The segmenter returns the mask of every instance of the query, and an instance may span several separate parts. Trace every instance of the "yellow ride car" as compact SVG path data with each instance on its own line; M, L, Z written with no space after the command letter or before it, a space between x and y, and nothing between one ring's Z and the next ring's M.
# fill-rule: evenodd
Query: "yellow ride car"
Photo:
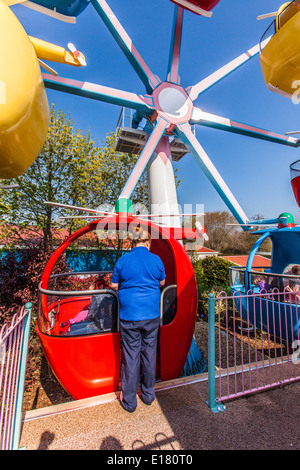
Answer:
M278 93L289 96L289 97L300 94L300 0L294 0L294 1L283 4L278 11L275 19L263 36L261 44L267 36L273 33L273 35L261 51L260 62L265 82L268 88Z
M16 17L5 3L0 0L0 43L6 46L0 49L0 178L12 178L20 175L31 165L37 156L47 136L49 111L47 98L38 60L33 46L27 34Z
M24 173L37 157L47 136L49 115L49 108L40 65L52 73L56 73L39 59L48 60L75 66L86 65L85 58L81 52L77 51L74 45L70 43L68 45L70 52L61 47L36 38L28 36L19 21L8 6L24 0L0 0L0 43L6 47L0 47L0 178L14 178Z

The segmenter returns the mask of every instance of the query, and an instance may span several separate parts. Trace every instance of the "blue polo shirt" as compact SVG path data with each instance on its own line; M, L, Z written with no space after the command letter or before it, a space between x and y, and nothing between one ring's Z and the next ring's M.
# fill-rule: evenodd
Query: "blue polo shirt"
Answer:
M139 246L134 248L127 254L119 258L115 266L111 280L114 283L119 283L119 291L120 319L131 321L138 321L156 318L160 316L160 296L159 281L165 280L165 271L164 266L160 258L156 255L152 253L145 246Z

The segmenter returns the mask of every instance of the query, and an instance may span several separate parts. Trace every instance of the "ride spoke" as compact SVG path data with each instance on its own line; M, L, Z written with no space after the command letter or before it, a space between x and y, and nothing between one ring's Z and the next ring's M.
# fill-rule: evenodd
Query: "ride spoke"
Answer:
M151 113L151 101L143 96L128 92L88 82L82 82L77 80L60 77L56 77L49 74L42 73L44 83L46 88L52 89L80 96L113 104L133 109L139 110L146 113Z
M262 44L258 44L241 55L218 70L199 82L195 85L187 88L186 90L189 94L189 95L193 102L198 96L206 91L214 85L226 77L231 73L246 63L251 59L256 56L269 40L271 38L267 38Z
M249 220L219 173L198 141L193 133L189 124L187 123L177 125L176 133L186 146L188 148L194 159L199 165L221 197L238 222L245 225ZM243 227L246 231L249 227Z
M108 5L105 0L90 0L99 15L102 19L127 58L132 65L146 87L147 93L151 93L156 86L158 86L161 81L153 74L133 44L132 41L125 30L116 17Z
M167 81L177 84L181 83L180 82L180 78L178 73L179 69L179 63L181 44L182 31L183 13L183 8L181 7L175 6L172 37L169 56L168 73L167 77Z
M197 108L194 108L192 118L190 121L191 124L197 124L223 130L248 136L254 138L265 140L289 146L296 147L300 146L300 140L293 137L280 134L253 126L241 123L216 115L210 113L204 112Z

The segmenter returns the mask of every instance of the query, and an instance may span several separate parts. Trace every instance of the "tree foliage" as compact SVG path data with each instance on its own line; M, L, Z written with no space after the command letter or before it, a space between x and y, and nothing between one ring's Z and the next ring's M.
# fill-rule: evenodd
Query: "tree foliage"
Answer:
M207 319L208 309L208 299L210 292L217 296L220 292L224 292L230 296L229 267L235 264L221 257L215 256L209 256L194 262L194 269L196 277L198 289L198 315L203 319Z
M50 113L50 124L47 138L38 157L28 170L19 177L9 181L19 184L18 190L10 190L2 193L0 203L0 215L2 220L10 225L10 234L14 233L17 240L16 225L31 230L33 236L40 238L42 233L43 244L45 248L52 243L56 230L64 226L71 233L85 223L75 219L71 219L57 222L59 217L71 214L71 210L45 205L43 201L49 201L84 207L95 208L109 204L113 207L137 160L137 156L128 154L122 154L115 151L116 135L112 132L107 134L105 142L100 147L92 137L89 130L86 134L76 128L71 116L66 117L63 111L56 112L53 104ZM133 203L140 202L147 206L148 200L147 180L145 173L138 183L131 199ZM82 216L82 211L76 213ZM9 183L6 179L2 183ZM22 237L19 231L18 237Z
M197 261L194 265L195 273L197 281L198 286L201 291L216 289L228 291L229 285L229 268L233 263L221 257L213 256L208 256L204 258Z
M20 307L29 301L33 303L33 310L36 315L38 300L38 286L47 262L53 251L49 248L45 248L39 243L32 243L31 246L17 252L14 250L0 252L0 326L6 321L10 319L13 314L20 310ZM67 270L65 257L60 257L52 273L68 271Z
M204 224L208 235L209 239L205 244L206 247L223 254L245 254L249 253L253 245L258 238L253 231L245 231L237 225L236 219L227 211L212 211L205 214ZM260 250L266 252L271 252L272 248L272 243L269 238L262 243ZM263 216L259 215L255 215L251 220L263 219Z

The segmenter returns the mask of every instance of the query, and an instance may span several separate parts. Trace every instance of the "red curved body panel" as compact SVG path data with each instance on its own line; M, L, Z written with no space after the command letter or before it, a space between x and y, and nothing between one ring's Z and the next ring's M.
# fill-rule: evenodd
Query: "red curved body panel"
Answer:
M291 183L294 195L297 203L300 208L300 176L297 176L291 180Z
M40 338L45 356L58 380L68 393L75 399L80 399L107 393L118 390L119 386L120 339L120 333L114 333L84 336L67 337L51 336L41 333L37 326L37 332Z
M175 277L174 282L177 286L177 311L174 320L169 324L160 327L160 376L161 380L167 380L179 377L182 372L191 344L195 327L198 297L197 296L197 286L194 271L191 262L179 243L175 240L172 241L177 242L169 244L174 250L175 269L174 272ZM158 253L161 257L168 272L167 265L159 249ZM167 276L167 283L171 284L168 280L168 273Z
M193 5L198 6L207 11L209 11L213 9L219 2L221 0L187 0L187 2L192 4ZM187 7L182 7L190 11L194 12ZM174 3L177 3L176 0L170 0Z
M150 231L152 238L151 251L161 257L165 267L167 285L177 284L177 309L175 317L171 323L160 327L159 358L159 370L161 381L179 377L183 369L191 344L196 321L197 307L197 285L192 265L181 244L162 228L150 222L128 216L124 217L117 215L93 222L70 237L56 250L49 260L42 277L42 288L47 289L49 278L57 259L70 244L89 231L111 224L117 229L128 228L130 223L139 224ZM120 356L120 333L95 334L82 336L68 336L60 335L60 328L55 326L48 333L43 326L48 316L49 310L55 308L55 304L47 305L47 295L41 294L41 309L36 328L46 357L54 373L59 381L72 397L79 399L111 392L118 390L119 386ZM89 304L89 298L77 297L61 301L59 323L73 317L80 311Z

